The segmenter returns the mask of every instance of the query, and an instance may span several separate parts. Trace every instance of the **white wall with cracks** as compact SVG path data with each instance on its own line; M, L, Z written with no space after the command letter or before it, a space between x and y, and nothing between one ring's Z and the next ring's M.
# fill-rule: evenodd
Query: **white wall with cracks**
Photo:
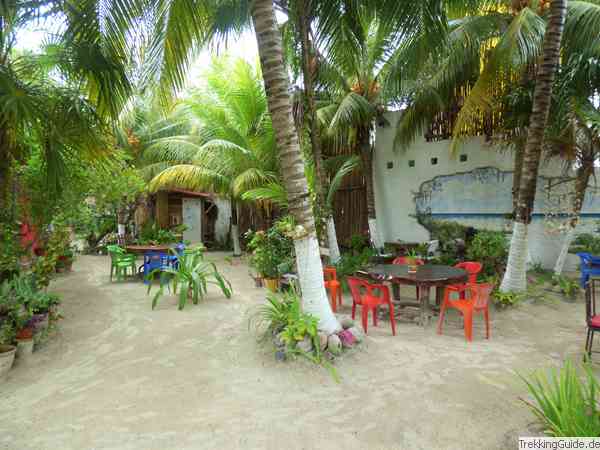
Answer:
M395 151L393 144L398 113L390 113L388 117L389 125L377 128L374 162L373 166L377 215L380 232L386 242L400 239L408 241L423 241L429 239L429 232L419 224L414 216L417 212L430 213L435 219L456 221L477 228L511 231L511 222L505 216L512 210L512 197L513 155L510 150L489 145L483 137L466 140L456 154L450 154L450 140L427 142L422 138L417 141L406 151ZM541 262L546 268L552 268L558 256L565 233L560 226L568 220L572 205L573 183L566 179L574 174L565 171L564 163L556 160L542 162L532 223L529 232L529 262ZM584 203L581 221L576 232L595 231L600 220L600 189L593 176ZM565 270L571 270L576 267L577 257L569 256Z

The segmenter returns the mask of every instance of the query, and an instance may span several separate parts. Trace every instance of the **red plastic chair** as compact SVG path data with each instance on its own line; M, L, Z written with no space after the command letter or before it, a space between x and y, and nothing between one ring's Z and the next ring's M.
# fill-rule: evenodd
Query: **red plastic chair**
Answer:
M454 308L458 310L462 313L464 320L464 331L467 341L472 341L472 337L473 315L479 312L483 312L486 329L486 339L490 338L489 313L489 297L493 289L494 285L490 283L474 284L468 283L466 291L469 294L467 298L454 300L450 299L450 291L446 289L443 303L441 307L437 333L442 335L442 327L446 310L449 308Z
M353 297L352 315L352 319L355 320L356 305L361 306L363 331L367 334L368 318L369 311L373 312L373 325L377 327L377 314L379 305L387 305L389 309L390 319L393 335L395 336L396 332L394 312L394 308L392 304L388 287L382 284L375 284L363 279L355 277L346 277Z
M406 256L400 256L395 258L392 262L392 264L403 265L408 265L409 263ZM417 265L424 265L425 263L424 261L418 258L414 258L414 264ZM419 300L420 291L418 285L416 288L416 299ZM397 296L396 300L399 300L399 286L395 292L396 298Z
M455 265L454 268L464 269L468 274L468 278L467 283L448 285L444 288L451 292L455 292L459 293L459 298L464 300L465 296L465 292L467 288L467 284L477 284L477 276L482 269L482 264L478 262L463 262Z
M337 277L337 270L333 267L325 267L323 271L324 275L324 280L325 288L329 291L330 297L330 302L333 312L337 311L337 304L338 300L340 306L342 303L342 290L341 285Z

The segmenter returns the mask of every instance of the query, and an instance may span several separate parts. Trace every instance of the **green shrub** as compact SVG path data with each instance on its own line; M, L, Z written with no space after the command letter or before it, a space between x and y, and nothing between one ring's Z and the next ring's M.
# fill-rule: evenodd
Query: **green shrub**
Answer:
M560 275L554 275L552 278L553 285L558 286L563 294L568 297L574 297L578 293L580 288L578 280L573 279Z
M600 238L592 234L588 233L582 233L576 237L570 247L569 251L572 253L583 252L590 253L594 255L600 255Z
M539 373L535 373L528 379L521 376L535 402L523 400L538 418L544 426L547 434L554 437L595 437L600 436L600 416L598 410L598 382L594 375L590 365L584 365L584 374L583 378L568 360L560 371L553 370L549 376Z
M497 288L495 288L491 296L492 300L496 306L500 308L504 308L514 306L520 302L523 298L523 295L515 292L502 292Z
M483 265L481 276L487 276L504 273L506 266L508 255L508 242L503 232L483 230L477 233L468 247L466 256L468 260L481 262Z
M261 341L267 341L275 338L278 342L275 349L276 352L282 352L287 357L301 356L316 364L325 366L330 372L336 381L340 381L337 372L324 356L320 349L320 341L318 333L318 319L312 315L302 311L301 299L296 291L292 290L281 293L269 293L267 297L267 303L261 306L251 315L248 323L250 329L254 328ZM311 341L313 350L309 353L299 348L298 343L308 337Z
M174 231L159 228L154 221L147 221L142 227L139 238L137 239L137 243L144 245L156 245L173 243L178 241L178 237Z
M19 259L24 253L20 245L19 231L15 223L10 223L8 218L1 216L0 219L0 283L3 279L7 279L18 273L20 269L19 264Z
M290 227L289 219L284 218L275 223L273 226L266 231L249 232L244 236L249 240L247 247L252 253L250 261L251 265L256 269L259 274L266 278L276 279L280 278L283 274L293 271L295 259L295 254L293 240L286 234Z

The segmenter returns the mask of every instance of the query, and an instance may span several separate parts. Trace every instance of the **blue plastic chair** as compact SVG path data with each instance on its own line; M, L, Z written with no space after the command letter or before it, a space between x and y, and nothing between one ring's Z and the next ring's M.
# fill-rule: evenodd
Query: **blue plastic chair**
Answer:
M169 256L165 253L153 251L149 251L144 253L144 262L143 266L144 278L144 284L150 284L149 276L152 271L157 270L163 270L164 268L171 267L172 263Z
M168 256L169 261L174 268L177 268L178 264L178 257L183 256L186 248L186 246L184 243L180 243L176 245L174 249L176 253L176 255L170 254Z
M580 270L581 271L580 284L581 288L585 289L587 283L590 276L600 276L600 257L593 256L589 253L582 252L577 254L581 261Z

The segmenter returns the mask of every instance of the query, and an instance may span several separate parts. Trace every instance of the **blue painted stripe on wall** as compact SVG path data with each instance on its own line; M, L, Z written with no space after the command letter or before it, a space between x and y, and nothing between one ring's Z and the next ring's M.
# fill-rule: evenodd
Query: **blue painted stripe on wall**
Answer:
M473 217L497 217L504 218L506 215L506 213L465 213L461 212L459 213L429 213L433 217L451 217L455 218L466 217L464 218ZM600 213L581 213L581 217L600 218ZM535 217L543 217L546 215L542 213L533 213L532 216ZM555 216L568 217L568 215L563 213L555 214Z

